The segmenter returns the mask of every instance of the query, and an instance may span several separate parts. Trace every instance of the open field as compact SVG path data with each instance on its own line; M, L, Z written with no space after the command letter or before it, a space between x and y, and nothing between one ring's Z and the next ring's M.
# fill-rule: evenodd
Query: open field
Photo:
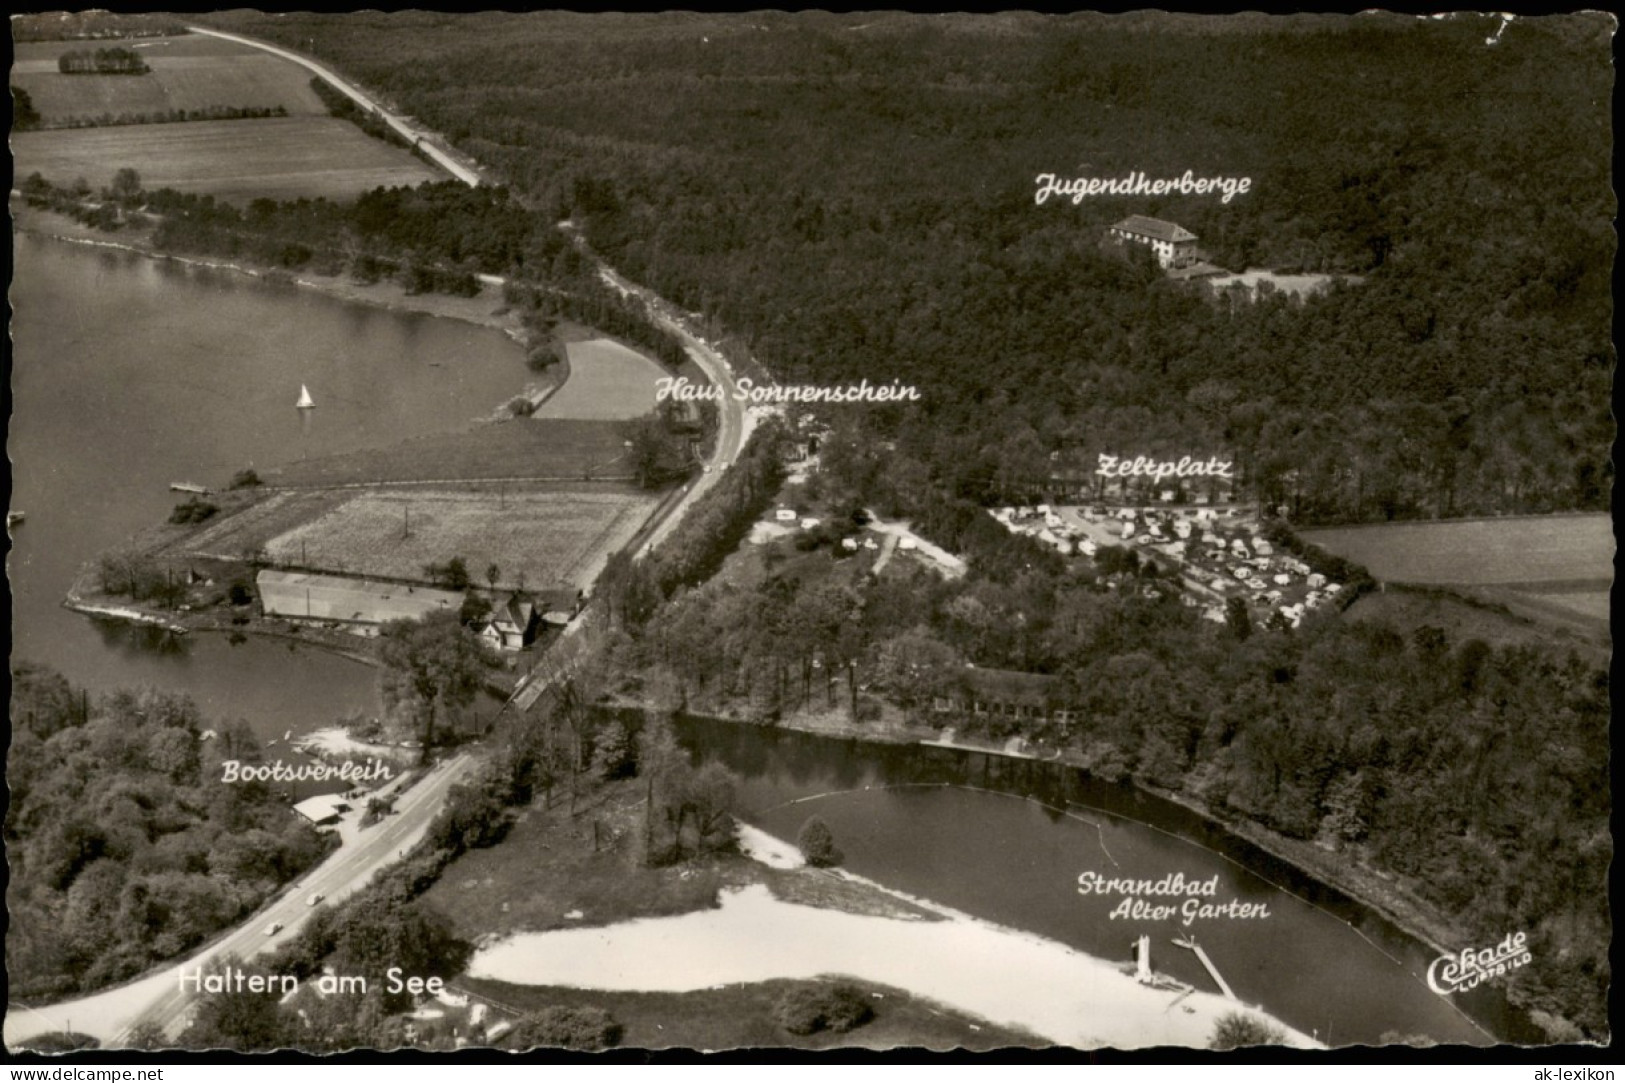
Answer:
M161 124L14 133L11 138L16 175L23 178L35 172L64 187L82 176L94 187L106 186L120 167L136 168L146 189L169 187L181 191L211 194L224 201L245 204L254 198L296 199L300 197L346 199L378 186L415 185L444 178L407 151L371 138L346 121L328 117L296 117Z
M657 363L620 343L603 338L567 343L570 375L563 387L549 398L535 414L536 418L618 420L641 417L655 408L656 381L670 374Z
M416 438L388 447L294 462L260 472L266 484L293 488L356 485L380 482L427 482L498 479L502 478L565 481L625 480L632 477L620 427L612 422L525 419L520 418L458 432Z
M1524 592L1527 598L1533 599L1540 603L1558 608L1595 621L1607 622L1610 615L1610 592L1606 590L1588 590L1572 592Z
M60 74L56 59L63 53L88 46L82 42L26 43L18 48L10 82L28 92L45 128L56 127L72 118L203 109L214 106L269 108L281 106L292 116L327 117L327 109L309 86L310 74L297 65L267 53L230 42L196 36L128 42L153 70L140 76Z
M1354 621L1384 621L1408 634L1424 624L1442 629L1456 643L1478 638L1495 647L1536 644L1559 649L1574 649L1597 664L1606 665L1610 653L1606 609L1600 618L1547 604L1561 595L1534 595L1497 588L1406 590L1396 588L1363 595L1345 611L1345 618Z
M497 492L441 488L364 489L319 517L278 535L265 546L272 561L327 571L403 579L423 578L425 566L462 556L477 581L491 562L499 565L502 586L516 585L520 574L531 588L589 588L606 555L624 546L652 511L657 498L634 490L605 487L590 491L514 485Z
M239 560L267 544L271 539L340 505L349 495L341 491L315 490L311 491L289 491L273 493L235 513L219 515L195 533L189 533L164 548L159 555L206 557L225 560Z
M1547 590L1538 588L1525 589L1499 586L1462 588L1471 596L1492 604L1503 605L1515 615L1551 626L1574 630L1608 643L1610 627L1609 591L1606 586L1600 588Z
M1515 585L1525 590L1540 590L1545 582L1571 589L1591 580L1590 588L1605 590L1612 579L1613 542L1610 517L1603 513L1514 518L1385 524L1301 532L1305 540L1366 566L1376 579L1425 584Z

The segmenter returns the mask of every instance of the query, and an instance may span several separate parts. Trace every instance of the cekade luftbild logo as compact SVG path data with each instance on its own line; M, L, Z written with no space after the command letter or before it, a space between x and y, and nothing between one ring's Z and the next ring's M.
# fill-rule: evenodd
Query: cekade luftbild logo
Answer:
M1509 935L1493 947L1478 950L1466 949L1457 954L1447 954L1439 957L1429 966L1426 977L1428 985L1434 992L1444 995L1465 991L1496 977L1502 976L1530 962L1533 956L1526 948L1527 936L1524 931Z

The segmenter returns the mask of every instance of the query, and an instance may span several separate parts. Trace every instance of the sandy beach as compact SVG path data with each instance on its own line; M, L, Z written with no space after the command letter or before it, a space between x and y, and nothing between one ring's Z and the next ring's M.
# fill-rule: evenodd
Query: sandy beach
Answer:
M908 900L943 915L943 921L918 922L859 915L781 902L762 884L723 894L720 909L599 927L515 935L478 951L468 970L470 976L514 983L614 990L687 991L734 983L838 974L896 986L990 1021L1023 1028L1061 1045L1080 1048L1206 1047L1218 1017L1241 1010L1281 1026L1258 1011L1211 993L1186 994L1143 986L1113 965L1042 937L1002 927L923 899ZM746 853L776 867L791 867L800 860L793 846L749 827L740 833ZM1283 1026L1290 1045L1317 1048L1312 1039Z

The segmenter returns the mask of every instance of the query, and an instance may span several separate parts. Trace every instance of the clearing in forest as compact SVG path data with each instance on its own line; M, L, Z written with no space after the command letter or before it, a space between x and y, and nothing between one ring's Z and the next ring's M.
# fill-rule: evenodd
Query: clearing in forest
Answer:
M1377 524L1301 532L1304 539L1367 567L1377 579L1412 583L1539 586L1592 580L1611 581L1614 546L1610 518L1602 513L1527 517Z
M1610 516L1599 514L1566 514L1547 516L1372 525L1303 532L1302 537L1332 552L1365 565L1378 580L1446 587L1481 603L1488 603L1543 626L1574 630L1607 641L1614 546ZM1357 602L1355 609L1382 609L1389 605L1372 598Z

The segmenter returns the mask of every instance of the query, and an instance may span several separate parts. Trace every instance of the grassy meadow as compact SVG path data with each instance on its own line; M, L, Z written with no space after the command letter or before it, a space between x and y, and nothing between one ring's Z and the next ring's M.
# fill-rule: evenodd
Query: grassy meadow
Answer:
M536 411L534 417L549 419L621 420L642 417L655 408L656 381L671 374L653 360L617 342L602 337L583 341L572 341L567 344L570 372L569 380Z
M519 479L580 482L630 479L633 472L626 459L625 437L617 424L604 422L521 418L462 431L415 438L396 445L292 462L260 472L267 484L285 487L318 487L384 482L417 482Z
M1586 514L1426 522L1410 522L1303 531L1303 538L1335 554L1365 565L1377 579L1410 583L1514 586L1526 590L1543 590L1559 584L1577 588L1594 579L1605 589L1612 576L1613 542L1609 515Z
M631 490L570 491L514 485L506 489L397 488L365 490L323 514L272 539L266 546L270 560L344 573L407 579L422 578L425 566L461 556L477 579L491 562L499 566L502 586L516 585L520 575L533 588L567 585L579 589L590 586L603 555L620 549L636 532L655 505L655 497Z
M290 116L327 117L327 109L309 86L310 72L273 55L228 41L198 36L187 36L128 42L152 70L140 76L79 74L65 75L58 71L57 58L65 52L86 47L84 42L38 42L18 45L10 82L27 92L40 115L42 128L57 128L76 119L111 115L206 109L211 107L284 108Z
M66 186L82 176L94 187L106 186L120 167L136 168L145 189L167 188L213 195L224 201L244 204L258 197L281 199L313 198L346 199L378 186L410 186L444 178L406 150L370 138L348 122L331 117L297 116L293 117L134 125L13 133L11 139L16 175L23 178L37 172L55 184Z

